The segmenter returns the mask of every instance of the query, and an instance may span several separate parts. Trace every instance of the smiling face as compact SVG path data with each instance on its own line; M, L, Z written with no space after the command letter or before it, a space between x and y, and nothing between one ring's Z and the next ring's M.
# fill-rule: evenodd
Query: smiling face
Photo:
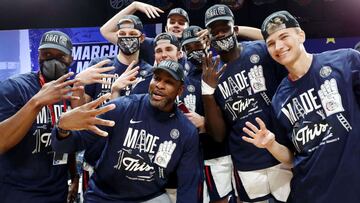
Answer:
M179 51L177 47L169 42L165 42L167 41L165 39L164 42L160 42L155 48L155 60L158 65L161 61L166 60L178 61L181 56L181 52Z
M172 34L178 38L181 38L183 33L184 29L186 29L189 25L185 17L184 17L180 15L172 14L167 20L166 28L165 29L168 33Z
M154 71L154 74L149 86L149 88L150 102L152 106L162 111L166 112L170 112L172 111L174 106L174 102L177 96L182 94L183 90L183 86L182 82L175 79L166 71L159 69Z
M266 39L266 43L268 51L273 59L277 62L287 67L292 67L297 61L301 55L303 51L302 47L305 40L305 33L301 29L297 28L288 28L286 29L282 29L277 31L273 33Z

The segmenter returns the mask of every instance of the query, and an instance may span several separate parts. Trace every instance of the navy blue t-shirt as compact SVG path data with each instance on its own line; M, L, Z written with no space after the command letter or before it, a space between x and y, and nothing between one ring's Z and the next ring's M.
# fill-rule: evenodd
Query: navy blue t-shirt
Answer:
M285 74L285 69L273 61L267 51L264 41L241 42L242 50L239 58L227 64L227 68L220 78L214 95L219 107L222 109L225 121L230 128L229 143L230 152L237 170L246 171L262 169L278 164L278 161L265 149L260 149L253 145L244 141L241 137L246 134L241 130L245 125L246 120L256 124L255 117L260 117L267 125L268 129L275 131L276 129L274 125L271 106L271 99L278 85Z
M276 139L287 139L287 147L293 150L295 155L293 172L294 176L291 184L292 192L290 197L292 202L297 202L301 203L308 202L360 202L360 175L359 171L360 165L360 110L356 100L359 96L352 87L360 82L352 80L352 78L359 78L359 74L360 66L360 54L352 49L343 49L313 55L313 60L309 70L304 76L295 81L290 81L287 77L283 80L273 98L272 104L278 120L287 133L277 135Z
M94 174L91 178L89 188L85 196L88 201L101 202L138 202L147 200L155 197L165 192L164 189L170 173L176 171L178 177L177 202L197 202L197 187L199 183L200 174L199 157L199 144L197 130L184 115L175 108L175 111L171 113L162 112L155 108L150 103L149 96L147 95L133 95L126 97L121 97L109 102L117 105L115 109L101 116L101 118L112 120L116 123L114 127L110 128L104 128L109 134L104 150L95 168ZM87 131L73 132L72 137L58 141L55 129L52 136L53 145L55 150L61 152L70 152L82 150L97 142L98 139L106 139Z
M67 187L68 167L67 162L63 162L56 161L58 157L64 158L63 154L56 154L52 151L51 144L51 128L52 130L51 115L49 110L45 105L41 110L31 128L21 141L15 146L0 156L0 190L1 202L5 203L24 202L35 202L44 203L53 202L62 203L66 202L68 186ZM21 74L0 82L0 122L16 114L41 88L38 75L37 73L28 73L26 74ZM64 105L61 103L53 105L55 115L57 119L64 110Z

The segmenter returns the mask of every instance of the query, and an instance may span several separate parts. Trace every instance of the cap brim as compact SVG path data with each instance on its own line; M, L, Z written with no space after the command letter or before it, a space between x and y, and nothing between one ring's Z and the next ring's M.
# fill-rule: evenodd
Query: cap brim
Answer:
M62 46L56 44L46 43L48 44L44 44L38 47L40 48L38 48L39 50L42 49L50 48L59 50L63 52L68 55L72 54L71 53L70 51Z
M217 17L212 19L208 21L206 25L204 26L207 27L212 23L215 21L224 20L228 21L232 21L234 20L233 17L229 16L219 16Z
M155 73L156 70L161 70L165 71L171 75L175 80L182 81L175 73L168 69L161 67L155 67L153 71Z
M182 46L183 46L190 43L195 42L202 42L196 38L189 38L191 39L187 39L182 42Z
M177 13L172 13L168 15L167 18L171 17L169 16L177 15L182 17L186 19L185 20L189 23L189 20L185 15Z

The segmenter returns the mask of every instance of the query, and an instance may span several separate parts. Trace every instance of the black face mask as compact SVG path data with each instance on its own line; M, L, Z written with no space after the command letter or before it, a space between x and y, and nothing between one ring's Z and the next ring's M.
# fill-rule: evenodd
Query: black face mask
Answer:
M205 50L201 49L199 50L194 50L190 52L187 52L187 60L188 60L194 65L199 68L201 68L202 62L202 58L206 56L206 54Z
M126 55L131 55L140 49L140 44L139 37L118 37L117 45L118 45L122 53Z
M52 59L48 60L41 62L40 67L41 72L47 82L49 82L55 80L68 73L69 69L68 68L65 64L61 62L56 59Z
M220 53L223 52L228 52L236 46L237 42L236 36L233 34L230 35L221 39L213 40L211 40L211 45L216 51Z

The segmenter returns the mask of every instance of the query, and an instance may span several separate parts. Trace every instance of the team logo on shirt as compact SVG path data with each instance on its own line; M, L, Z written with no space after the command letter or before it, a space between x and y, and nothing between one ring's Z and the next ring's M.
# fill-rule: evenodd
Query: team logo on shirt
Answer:
M250 69L249 73L248 71L248 75L250 82L250 84L252 88L254 93L262 92L268 90L266 89L265 78L263 74L263 69L261 65L258 66L254 65L254 67Z
M332 68L329 66L323 66L320 70L320 76L323 78L325 78L329 76L332 72Z
M183 100L184 100L185 107L186 106L189 110L190 111L195 112L196 108L196 96L192 94L189 94L185 96Z
M155 156L154 163L163 168L166 168L176 147L176 143L174 143L171 141L164 141L164 142L160 144L159 149L156 155Z
M177 139L179 137L180 133L178 129L172 129L170 132L170 137L173 139Z
M193 93L195 92L195 86L193 85L188 85L187 88L188 92Z
M256 54L254 54L250 56L250 61L251 63L256 64L260 61L260 56Z
M140 76L144 77L148 74L147 70L143 70L141 71L140 71L139 75L140 73Z
M320 90L318 90L318 94L320 98L323 107L327 116L341 112L345 111L344 110L342 103L341 96L339 93L336 80L333 78L330 80L325 80L324 84L320 85Z

